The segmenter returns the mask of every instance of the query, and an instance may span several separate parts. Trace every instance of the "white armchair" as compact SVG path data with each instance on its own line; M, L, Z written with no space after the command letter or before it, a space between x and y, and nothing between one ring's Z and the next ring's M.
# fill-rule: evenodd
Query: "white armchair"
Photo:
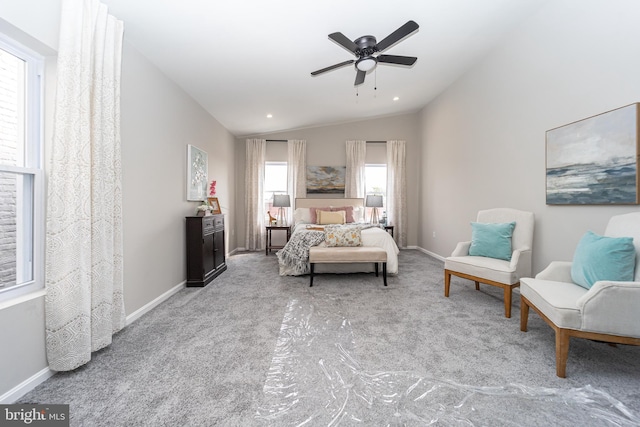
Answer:
M469 251L472 241L458 243L451 256L445 259L444 271L445 297L449 297L451 275L453 275L474 281L476 290L479 290L479 283L500 287L504 289L504 303L505 317L511 318L512 288L519 286L520 277L531 276L532 245L534 226L534 213L506 208L498 208L494 209L478 211L477 223L502 223L515 222L511 243L512 251L510 260L506 260L479 256L470 256Z
M526 332L528 325L528 315L530 306L556 333L556 375L565 379L570 337L583 338L613 343L640 345L640 268L638 262L640 258L640 211L612 217L605 230L605 237L632 237L636 252L636 264L633 282L598 281L589 290L573 283L571 273L572 263L554 261L534 278L521 278L521 331Z

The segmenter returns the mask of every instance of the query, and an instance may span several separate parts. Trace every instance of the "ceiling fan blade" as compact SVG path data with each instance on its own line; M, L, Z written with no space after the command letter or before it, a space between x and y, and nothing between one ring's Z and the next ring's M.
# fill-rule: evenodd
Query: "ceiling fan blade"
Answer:
M359 70L358 69L355 81L354 86L357 86L363 83L365 79L366 73L365 71Z
M349 39L340 32L336 32L328 35L329 38L347 50L354 54L357 52L358 47L353 41Z
M377 63L382 63L402 65L409 66L413 65L417 61L417 57L402 56L392 55L377 55Z
M415 21L410 20L377 44L378 52L382 52L414 32L420 27Z
M342 62L310 73L313 76L326 72L345 66L353 63L356 60L349 60Z

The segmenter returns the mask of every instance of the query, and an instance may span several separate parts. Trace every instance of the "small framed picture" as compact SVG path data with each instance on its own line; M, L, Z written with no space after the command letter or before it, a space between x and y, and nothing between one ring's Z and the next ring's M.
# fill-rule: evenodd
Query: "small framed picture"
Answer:
M210 206L213 214L221 214L221 210L219 202L217 197L209 197L208 200Z

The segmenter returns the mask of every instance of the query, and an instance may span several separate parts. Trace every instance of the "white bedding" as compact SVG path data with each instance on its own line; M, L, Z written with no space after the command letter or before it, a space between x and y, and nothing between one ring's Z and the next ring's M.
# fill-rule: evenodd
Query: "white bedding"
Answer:
M394 240L390 234L383 229L376 227L371 227L362 230L361 234L363 246L371 246L383 248L387 253L387 270L388 274L397 274L398 270L398 256L399 250ZM315 271L318 273L343 273L366 272L373 272L374 268L373 263L357 263L351 264L337 263L335 264L317 264ZM280 275L296 275L293 270L280 263ZM297 224L292 234L294 234L305 228L311 224ZM325 246L324 242L318 246Z

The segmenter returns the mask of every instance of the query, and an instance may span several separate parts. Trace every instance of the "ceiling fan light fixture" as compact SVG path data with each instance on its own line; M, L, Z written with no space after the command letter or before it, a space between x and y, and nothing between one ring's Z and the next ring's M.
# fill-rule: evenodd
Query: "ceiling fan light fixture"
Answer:
M371 56L367 57L364 57L357 60L355 65L358 70L362 71L367 72L371 70L376 66L377 62L375 58Z

